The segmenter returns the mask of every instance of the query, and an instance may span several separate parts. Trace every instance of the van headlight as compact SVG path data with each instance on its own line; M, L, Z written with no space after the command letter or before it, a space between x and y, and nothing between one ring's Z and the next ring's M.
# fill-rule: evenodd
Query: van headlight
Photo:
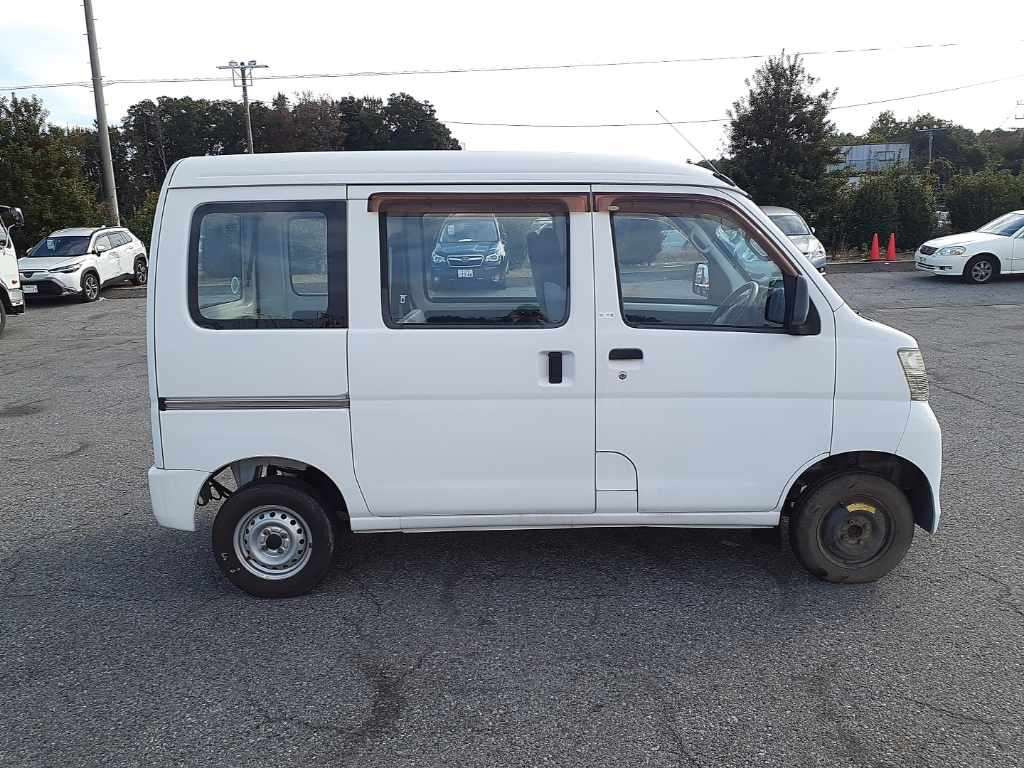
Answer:
M920 349L898 349L898 354L910 392L910 399L914 401L928 401L929 397L928 379L923 356Z
M960 256L966 253L966 248L963 246L948 246L940 249L937 255L942 256Z

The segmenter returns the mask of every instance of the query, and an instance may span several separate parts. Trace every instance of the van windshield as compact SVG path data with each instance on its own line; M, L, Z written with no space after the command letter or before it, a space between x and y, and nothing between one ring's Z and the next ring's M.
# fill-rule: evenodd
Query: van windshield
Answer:
M27 253L27 257L33 258L38 257L42 258L65 257L84 255L88 249L90 236L61 236L59 237L48 237L35 244Z
M495 220L491 218L451 218L445 224L440 242L447 243L484 242L497 242L499 238Z

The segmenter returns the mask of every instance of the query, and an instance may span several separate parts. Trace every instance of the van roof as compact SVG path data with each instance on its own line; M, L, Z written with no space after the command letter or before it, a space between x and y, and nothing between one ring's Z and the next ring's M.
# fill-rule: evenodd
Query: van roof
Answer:
M559 183L572 184L635 183L729 187L722 178L699 166L640 158L567 153L463 151L349 151L211 156L187 158L179 161L172 173L168 188L276 185L346 184L521 183Z

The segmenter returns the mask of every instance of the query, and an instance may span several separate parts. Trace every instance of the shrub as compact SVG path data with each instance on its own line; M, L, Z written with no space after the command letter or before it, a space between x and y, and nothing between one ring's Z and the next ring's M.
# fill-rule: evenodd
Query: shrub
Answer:
M946 195L952 225L955 231L971 231L1007 212L1024 206L1024 179L1006 174L988 172L970 175L958 175L953 178Z
M870 243L873 235L877 233L882 237L887 233L895 231L898 219L898 205L893 183L888 176L875 176L868 178L863 178L856 188L849 193L850 197L849 204L847 208L846 237L848 244L856 246L865 246Z
M897 222L895 231L897 242L902 248L915 248L923 242L931 237L935 229L935 202L932 184L929 177L904 173L894 173L891 177L897 208Z

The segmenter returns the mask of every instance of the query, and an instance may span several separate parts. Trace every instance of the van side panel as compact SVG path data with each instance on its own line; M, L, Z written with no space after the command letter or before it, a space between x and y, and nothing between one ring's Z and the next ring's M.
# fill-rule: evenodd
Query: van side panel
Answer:
M159 297L154 307L156 341L156 374L159 398L192 397L308 397L345 395L348 390L346 349L347 328L292 328L225 330L198 327L190 315L188 301L188 259L190 227L194 210L201 204L230 202L344 200L345 187L321 187L238 187L222 189L169 190L162 217L175 224L161 231L155 287Z
M342 408L329 409L305 409L164 411L161 418L165 461L167 468L201 470L209 474L235 461L258 457L278 457L304 462L322 471L335 482L344 497L350 518L357 519L368 515L353 472L349 411Z
M158 388L156 370L155 321L156 289L147 290L146 338L147 346L147 368L154 464L158 468L162 468L164 464L158 405ZM181 163L180 159L171 166L163 185L155 214L148 257L149 281L151 286L155 285L159 264L159 249L164 218L163 213L168 197L168 191L175 173Z
M308 463L325 472L339 486L353 516L365 509L353 475L348 409L347 328L294 327L228 328L199 327L189 311L189 263L190 229L196 209L205 204L311 201L344 204L346 189L341 185L308 187L238 187L165 190L151 286L150 311L153 344L150 350L151 395L156 422L154 430L159 468L213 472L234 461L263 456L291 459ZM255 245L261 259L277 258L274 251L280 244L272 239ZM199 410L177 410L174 403L202 403ZM323 409L307 402L311 399L327 401Z

